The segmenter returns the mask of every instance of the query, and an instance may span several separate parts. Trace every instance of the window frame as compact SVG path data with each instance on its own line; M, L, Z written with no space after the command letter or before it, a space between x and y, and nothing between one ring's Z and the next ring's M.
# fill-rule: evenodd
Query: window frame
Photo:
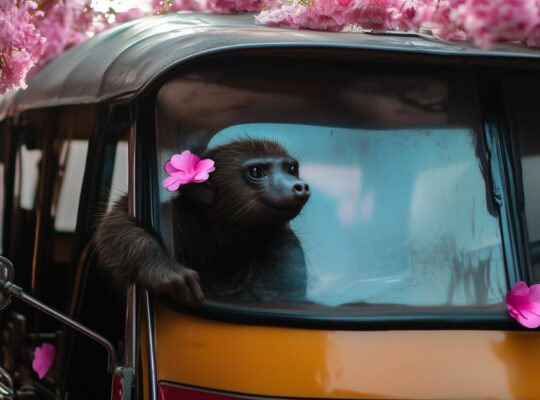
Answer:
M540 253L540 241L531 242L528 229L529 221L526 211L525 205L528 200L524 182L525 179L522 166L522 150L520 145L521 139L521 134L516 130L519 128L510 122L516 117L512 115L516 106L510 101L505 101L505 105L504 114L508 122L509 140L512 151L513 166L515 174L515 178L521 185L516 188L517 201L519 202L519 210L522 214L523 228L523 238L525 245L525 256L528 264L529 280L531 283L538 278L540 271L535 272L532 258ZM536 81L540 83L538 76L532 73L521 73L517 79L527 81ZM505 93L508 85L512 79L505 79L501 90Z
M0 121L0 152L3 152L0 156L3 161L4 170L3 185L0 189L1 191L0 196L3 196L3 207L0 211L3 213L2 220L0 239L2 242L0 245L0 254L6 256L9 246L9 237L6 233L10 232L12 218L11 217L12 204L15 174L14 167L15 160L13 156L14 152L12 149L13 145L13 136L12 129L10 129L13 120L10 117Z
M504 113L504 101L501 88L501 77L505 74L516 73L516 69L493 67L489 72L458 64L458 68L469 68L477 84L481 117L479 124L489 166L486 177L492 190L492 198L498 213L506 275L509 289L520 279L530 283L530 266L524 239L525 222L520 207L519 196L522 186L515 169L507 120ZM463 311L456 307L456 312L442 312L418 307L410 312L378 313L326 313L322 312L278 311L208 302L196 309L180 308L165 300L160 300L167 306L183 313L210 319L243 324L281 326L321 329L368 330L421 329L436 329L525 330L515 323L505 310L499 308L492 311ZM153 163L145 164L146 170L137 163L136 172L138 176L144 174L145 187L153 188L146 196L144 207L151 207L140 214L146 213L146 218L141 218L159 233L159 224L157 166ZM302 51L292 55L284 50L263 56L268 58L293 57L302 62L313 62L317 57L302 59ZM204 60L206 66L219 65L220 57ZM342 53L336 60L355 60L354 54ZM183 71L178 69L161 78L160 83L165 83L166 79L179 74ZM412 62L401 62L398 58L393 67L397 72L401 63L410 66ZM432 63L425 63L420 68L432 68L435 75L437 66ZM155 100L159 86L156 82L152 95ZM153 128L151 148L155 149L155 132ZM256 52L246 52L242 55L261 56ZM152 106L152 115L145 115L153 121L155 117ZM187 63L184 68L191 67L193 63ZM452 63L448 62L447 68L452 68ZM152 158L157 157L154 150ZM375 58L373 62L381 62Z
M78 261L83 255L96 227L95 220L96 215L103 205L103 200L107 198L112 181L118 141L130 131L133 123L133 111L131 105L119 105L101 104L96 106L94 117L94 124L88 145L88 150L79 202L73 251L72 269L70 271L69 281L73 287L69 296L69 315L83 324L87 323L82 318L89 302L85 295L87 291L88 278L90 269L88 265L79 265ZM76 357L77 343L84 344L88 343L86 338L82 337L68 327L63 327L64 343L64 356L60 367L62 379L60 385L63 395L72 388L81 391L80 383L89 380L81 375L81 359ZM103 353L103 365L97 373L107 373L105 361L107 353ZM130 309L124 309L118 317L120 321L124 321ZM125 334L127 339L130 332L120 332ZM116 348L119 343L112 343ZM138 314L135 307L134 315Z

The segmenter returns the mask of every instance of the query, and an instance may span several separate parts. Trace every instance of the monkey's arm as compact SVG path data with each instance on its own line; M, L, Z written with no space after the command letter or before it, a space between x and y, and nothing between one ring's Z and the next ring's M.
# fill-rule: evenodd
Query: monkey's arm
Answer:
M186 306L193 306L200 305L204 299L197 272L183 266L169 256L160 239L154 234L150 232L128 215L128 203L127 196L123 196L101 220L94 236L94 243L100 264L109 271L115 280L123 284L136 282L155 293L163 293L169 295L180 304Z

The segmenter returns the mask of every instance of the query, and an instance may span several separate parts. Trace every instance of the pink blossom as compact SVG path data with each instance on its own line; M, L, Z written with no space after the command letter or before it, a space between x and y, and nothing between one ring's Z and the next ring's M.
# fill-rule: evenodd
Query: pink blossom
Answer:
M350 2L343 0L319 0L306 6L306 12L297 16L298 23L301 27L309 29L316 29L330 31L341 31L347 22L345 12Z
M192 11L212 13L227 13L250 12L260 12L261 10L270 8L277 4L278 0L152 0L152 12L158 14L163 14L180 11Z
M193 154L188 150L184 150L181 154L174 154L169 161L167 161L164 167L165 170L170 176L164 180L163 185L170 192L176 191L181 186L193 182L199 183L205 181L209 178L209 174L215 170L214 161L210 159L204 159L202 160L197 156Z
M412 31L426 30L431 32L434 36L446 40L472 40L481 47L488 48L496 41L526 41L531 46L538 46L540 33L537 29L540 25L540 0L309 0L292 0L272 9L261 12L256 18L257 23L269 25L335 31L343 30L349 24L379 31L393 30Z
M501 40L522 41L526 38L538 22L538 10L536 0L461 0L458 4L454 4L451 12L451 19L456 23L460 24L477 45L484 48L489 48L493 42Z
M536 0L537 10L537 22L535 26L531 31L526 41L527 45L531 47L540 47L540 0Z
M27 87L25 81L30 71L38 61L43 51L45 40L33 23L34 17L40 13L37 10L37 3L30 1L3 0L0 4L0 94L10 90Z
M138 18L142 17L146 15L146 13L139 8L137 7L133 7L123 12L117 13L115 18L115 22L117 23L121 23L129 21Z
M152 0L152 12L155 14L163 14L175 12L179 11L183 11L197 9L198 5L195 1L193 2L190 0Z
M286 26L292 28L302 28L318 30L335 31L341 31L347 22L347 10L353 0L317 0L312 3L300 4L285 4L279 7L264 11L255 17L257 23L272 26Z
M93 21L97 14L92 8L89 0L63 0L61 1L50 1L44 7L44 14L35 19L35 23L40 32L47 40L39 65L43 65L60 54L67 49L75 46L86 40L93 31Z
M296 29L300 29L301 27L300 15L305 13L306 6L301 6L293 4L284 4L282 6L261 11L259 14L255 15L255 22L262 25L273 26L282 26Z
M266 0L206 0L206 11L211 12L229 13L246 12L258 12L260 11L269 4Z
M525 282L521 281L516 283L509 293L506 296L506 305L510 315L522 325L528 328L536 328L540 326L540 284L534 284L529 288Z
M350 25L378 31L394 30L431 32L435 37L446 40L473 40L479 47L488 48L496 41L515 41L526 42L529 46L540 47L540 0L152 0L152 13L161 14L179 11L219 12L223 13L244 12L261 12L254 17L257 23L272 26L285 26L298 29L314 29L330 31L342 31ZM0 0L0 94L12 89L25 88L27 77L38 68L68 49L84 41L94 34L113 25L107 20L115 10L105 13L96 12L91 5L91 0ZM116 24L143 16L144 12L137 8L116 14Z
M528 38L527 39L527 45L531 47L540 47L540 25L537 25L531 32Z
M36 347L34 351L34 358L32 364L32 368L38 375L39 379L43 379L52 366L55 358L55 346L51 344L47 343L43 343L41 347Z
M388 27L387 20L389 4L389 0L357 0L353 6L350 13L348 13L348 22L352 24L356 24L365 29L372 29L378 31L385 31Z
M433 33L435 37L445 40L463 41L468 39L468 35L464 30L463 26L456 22L452 10L465 0L440 0L435 3L432 12L430 20L426 21L427 25L433 27L432 33Z
M388 9L388 13L387 17L388 21L388 29L392 29L402 31L412 31L416 30L420 26L416 22L417 8L412 1L408 2L407 1L401 4L396 4Z

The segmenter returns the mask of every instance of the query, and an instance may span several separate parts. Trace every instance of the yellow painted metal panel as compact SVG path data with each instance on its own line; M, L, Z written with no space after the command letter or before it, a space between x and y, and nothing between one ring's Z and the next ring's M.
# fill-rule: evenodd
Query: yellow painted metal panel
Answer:
M206 320L180 314L157 305L155 317L157 364L158 379L220 390L261 395L333 398L354 398L373 397L441 399L462 398L540 399L540 333L531 332L463 331L394 331L372 332L309 330L289 328L248 326Z

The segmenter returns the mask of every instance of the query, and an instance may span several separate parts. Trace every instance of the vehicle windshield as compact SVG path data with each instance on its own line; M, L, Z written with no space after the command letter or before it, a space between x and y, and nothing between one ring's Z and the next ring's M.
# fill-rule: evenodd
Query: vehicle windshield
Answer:
M335 63L306 66L285 62L279 69L264 62L248 61L199 68L169 81L160 89L156 109L159 170L174 153L187 148L197 153L240 138L261 138L276 141L298 160L300 176L310 187L311 195L301 213L289 223L303 250L305 262L291 256L289 268L305 268L305 274L291 274L288 279L305 279L305 293L288 298L286 286L295 282L282 282L284 297L268 296L277 287L271 277L256 278L257 272L242 277L249 288L250 296L240 296L235 291L213 290L212 282L203 282L208 299L221 303L266 308L302 307L310 311L377 305L456 308L502 308L507 286L498 215L491 201L488 167L480 127L481 121L474 80L463 72L409 70L405 68L373 68ZM162 215L161 226L166 243L173 248L170 200L173 195L161 188ZM162 182L166 175L163 171L159 177Z

